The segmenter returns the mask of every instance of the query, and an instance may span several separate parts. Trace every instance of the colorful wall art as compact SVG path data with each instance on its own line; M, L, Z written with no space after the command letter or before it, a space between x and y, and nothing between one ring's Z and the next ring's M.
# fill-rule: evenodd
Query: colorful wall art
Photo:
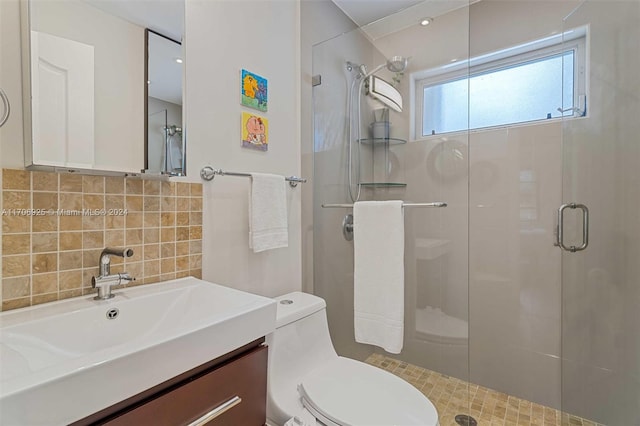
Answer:
M263 151L268 151L268 119L246 112L242 112L242 147Z
M248 107L262 111L267 111L268 105L268 83L267 79L243 69L241 71L241 104Z

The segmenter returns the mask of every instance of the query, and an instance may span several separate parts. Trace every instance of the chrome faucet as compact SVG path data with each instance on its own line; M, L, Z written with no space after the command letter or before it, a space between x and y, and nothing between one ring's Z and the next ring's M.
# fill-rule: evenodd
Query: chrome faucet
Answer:
M135 280L135 278L131 277L127 272L112 274L110 272L111 260L110 256L113 255L125 258L131 257L134 253L132 249L128 248L115 249L111 248L105 248L101 253L99 262L100 272L98 277L92 277L92 287L97 288L98 292L94 299L95 300L105 300L115 297L111 292L111 287Z

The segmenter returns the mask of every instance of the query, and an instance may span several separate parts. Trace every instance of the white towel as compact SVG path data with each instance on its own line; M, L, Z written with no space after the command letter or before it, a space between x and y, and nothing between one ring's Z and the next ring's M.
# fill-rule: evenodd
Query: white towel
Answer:
M249 207L249 246L256 253L271 249L288 247L288 223L285 178L279 175L252 173Z
M376 345L391 353L399 353L403 346L404 322L404 222L402 201L366 201L354 203L354 312L355 338L357 342Z

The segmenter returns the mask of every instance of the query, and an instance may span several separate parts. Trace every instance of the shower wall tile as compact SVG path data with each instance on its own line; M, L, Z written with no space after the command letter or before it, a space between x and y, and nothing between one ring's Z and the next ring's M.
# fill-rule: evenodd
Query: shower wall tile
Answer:
M198 184L135 180L116 177L86 176L7 169L2 169L2 311L93 293L90 282L92 276L97 275L99 255L104 247L128 246L134 250L134 256L128 259L112 257L112 272L128 272L137 279L129 285L141 285L187 276L202 277L202 185ZM118 211L127 208L126 214Z

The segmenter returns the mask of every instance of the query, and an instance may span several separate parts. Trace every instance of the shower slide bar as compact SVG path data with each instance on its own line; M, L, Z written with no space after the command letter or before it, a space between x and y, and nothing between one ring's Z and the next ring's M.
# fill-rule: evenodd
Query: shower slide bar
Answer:
M221 169L216 169L210 166L206 166L201 169L200 174L201 178L207 181L212 181L216 175L225 176L251 177L252 175L248 173L232 172L224 171ZM289 185L294 188L297 187L297 183L306 183L308 179L295 176L288 176L290 177L285 177L285 181L289 182Z
M447 202L433 202L431 203L403 203L402 207L439 207L437 208L443 207L447 207ZM353 208L354 204L321 204L322 208Z

